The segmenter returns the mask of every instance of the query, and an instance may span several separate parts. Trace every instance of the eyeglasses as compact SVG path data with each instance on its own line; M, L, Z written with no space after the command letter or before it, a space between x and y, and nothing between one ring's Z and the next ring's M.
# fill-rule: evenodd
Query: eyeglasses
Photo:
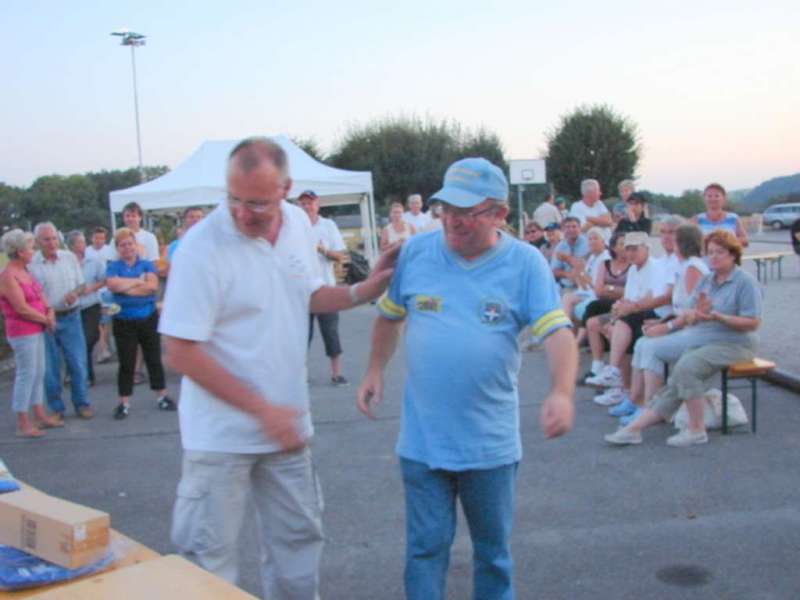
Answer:
M474 221L480 216L495 210L498 207L492 205L478 211L471 212L448 205L444 204L443 207L443 212L446 216L458 218L465 221Z
M260 202L249 200L244 200L228 195L228 202L233 207L243 207L252 212L260 214L266 212L270 207L272 203L268 202Z

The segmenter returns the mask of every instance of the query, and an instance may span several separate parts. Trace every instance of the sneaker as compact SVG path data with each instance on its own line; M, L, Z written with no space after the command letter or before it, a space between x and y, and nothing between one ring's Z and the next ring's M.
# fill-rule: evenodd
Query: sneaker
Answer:
M621 426L626 427L635 420L642 414L643 410L641 407L636 406L634 412L631 413L620 418L619 422Z
M604 436L605 441L613 445L636 445L642 443L642 436L640 432L633 432L621 427L615 432Z
M687 429L683 429L676 434L668 438L666 442L668 446L681 448L696 445L708 443L708 437L706 431L697 432L693 432Z
M118 404L113 413L113 418L117 420L123 420L129 416L129 404Z
M627 396L622 388L611 388L604 393L598 395L593 398L593 402L598 405L607 407L616 405L624 401Z
M587 380L590 378L596 377L598 375L589 369L584 375L579 378L577 382L578 385L587 385Z
M600 374L586 379L586 384L591 386L600 387L622 387L622 379L619 369L615 367L607 365Z
M613 417L624 417L630 415L636 411L637 407L630 399L626 393L624 400L615 406L614 406L609 409L608 414Z
M350 385L348 381L345 377L341 375L339 375L331 377L331 384L335 386L345 386Z
M167 396L163 396L157 400L157 405L160 410L169 411L176 411L177 407L173 400Z

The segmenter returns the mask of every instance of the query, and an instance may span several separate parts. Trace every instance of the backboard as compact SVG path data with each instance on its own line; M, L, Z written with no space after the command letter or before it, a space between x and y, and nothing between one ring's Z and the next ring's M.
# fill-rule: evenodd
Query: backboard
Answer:
M546 183L546 163L545 159L523 159L519 160L513 160L509 161L510 173L510 183L513 185L539 184Z

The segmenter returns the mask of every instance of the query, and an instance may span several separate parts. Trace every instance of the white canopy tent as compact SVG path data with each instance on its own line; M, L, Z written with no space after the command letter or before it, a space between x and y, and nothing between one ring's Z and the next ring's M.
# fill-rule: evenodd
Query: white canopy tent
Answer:
M110 192L109 202L112 215L112 228L115 223L114 215L121 212L128 202L137 202L144 211L165 211L190 206L216 205L226 198L225 172L228 155L239 140L221 141L206 141L187 159L173 170L158 178L131 188ZM358 204L360 208L361 233L367 258L371 264L377 256L376 226L371 172L348 171L328 166L314 159L283 134L269 137L284 149L287 154L293 184L289 194L289 199L295 199L303 190L314 190L320 198L322 206Z

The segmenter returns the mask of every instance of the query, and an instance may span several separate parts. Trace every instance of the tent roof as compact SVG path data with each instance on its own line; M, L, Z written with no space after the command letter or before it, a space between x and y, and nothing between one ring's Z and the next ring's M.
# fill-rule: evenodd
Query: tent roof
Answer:
M225 171L228 154L240 140L204 141L196 151L173 170L158 178L136 186L110 193L110 205L112 212L119 213L127 202L136 201L145 211L199 205L218 204L225 197ZM324 204L356 203L362 201L362 194L372 194L372 177L370 172L349 171L330 167L314 159L283 134L269 137L284 149L287 154L293 182L289 197L294 198L307 189L313 190L322 198Z

